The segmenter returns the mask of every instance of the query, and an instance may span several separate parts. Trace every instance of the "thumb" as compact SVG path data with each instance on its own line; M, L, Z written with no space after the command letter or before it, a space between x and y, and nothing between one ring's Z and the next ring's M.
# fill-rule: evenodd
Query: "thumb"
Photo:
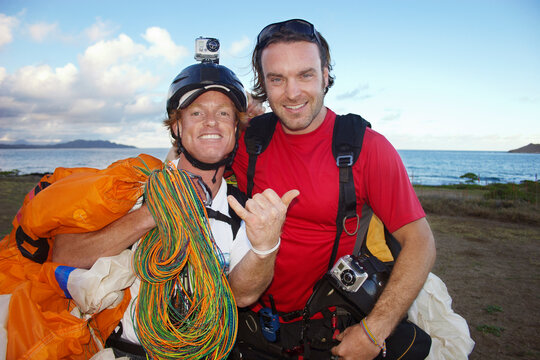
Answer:
M298 190L294 189L295 190L290 190L281 197L282 202L288 207L290 204L300 193Z

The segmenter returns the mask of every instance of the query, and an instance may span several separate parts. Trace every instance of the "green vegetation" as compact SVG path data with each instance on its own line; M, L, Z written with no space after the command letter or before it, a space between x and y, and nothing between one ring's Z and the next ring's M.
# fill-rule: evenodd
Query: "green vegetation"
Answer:
M503 312L503 310L501 306L495 305L489 305L484 308L484 309L487 313L492 314L499 312Z
M20 171L16 169L12 169L14 170L0 171L0 176L15 176L19 175Z
M530 181L524 181L519 184L509 183L495 183L483 186L475 184L463 184L436 186L427 186L415 185L415 189L424 209L428 213L455 216L471 216L501 221L535 225L540 225L540 212L538 206L540 188L538 182Z
M473 173L469 172L465 174L460 176L460 178L468 179L466 181L466 183L474 183L479 181L480 180L479 176Z
M480 332L484 334L492 334L498 337L500 337L505 328L497 326L491 325L487 325L483 324L476 327L476 329Z

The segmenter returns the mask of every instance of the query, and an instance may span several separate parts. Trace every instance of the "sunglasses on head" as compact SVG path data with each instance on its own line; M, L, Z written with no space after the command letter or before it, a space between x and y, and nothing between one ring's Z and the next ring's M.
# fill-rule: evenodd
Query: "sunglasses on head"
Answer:
M268 25L260 32L257 38L257 49L263 49L267 44L274 34L281 32L286 33L288 32L303 35L320 45L321 43L320 39L315 29L313 24L301 19L293 19Z

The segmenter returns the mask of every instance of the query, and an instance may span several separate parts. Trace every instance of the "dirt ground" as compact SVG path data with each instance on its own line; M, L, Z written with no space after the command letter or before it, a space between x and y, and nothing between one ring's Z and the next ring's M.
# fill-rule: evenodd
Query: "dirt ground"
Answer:
M477 343L469 359L540 359L540 320L539 316L540 304L540 249L538 245L540 238L540 228L536 227L481 219L427 215L436 238L437 250L437 261L433 271L444 281L453 300L453 309L467 320L473 340Z
M453 300L453 309L467 320L473 340L477 343L469 359L540 359L540 317L540 249L538 245L540 238L540 227L509 223L476 218L434 215L428 213L428 218L436 239L437 247L437 260L433 272L444 281ZM20 205L25 194L35 185L39 177L21 176L19 177L0 177L0 236L10 232L10 222Z

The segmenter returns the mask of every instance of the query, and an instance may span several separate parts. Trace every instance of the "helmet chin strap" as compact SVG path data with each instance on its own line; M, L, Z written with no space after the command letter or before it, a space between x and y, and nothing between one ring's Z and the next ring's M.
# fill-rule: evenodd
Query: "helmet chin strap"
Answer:
M230 154L227 158L215 163L206 163L198 160L193 157L181 144L179 141L179 150L193 166L199 169L207 171L208 170L216 170L212 179L212 183L216 183L216 179L217 173L220 167L229 163L229 158Z

